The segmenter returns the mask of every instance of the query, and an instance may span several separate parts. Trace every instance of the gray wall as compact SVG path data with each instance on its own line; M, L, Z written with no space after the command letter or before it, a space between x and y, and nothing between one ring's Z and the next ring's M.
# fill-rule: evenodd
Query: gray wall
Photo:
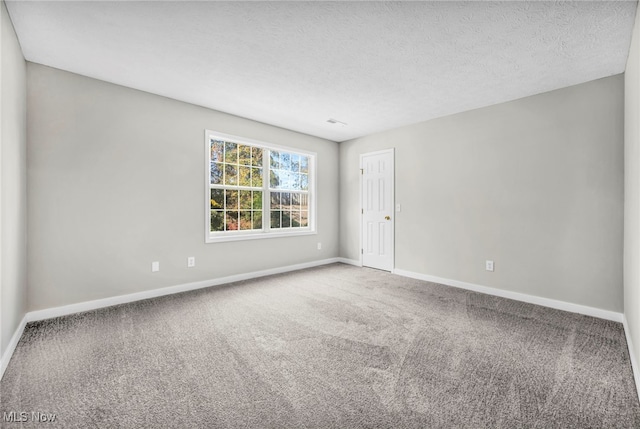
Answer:
M636 359L640 359L640 119L640 7L637 11L631 46L625 74L625 124L624 128L625 148L625 175L624 179L625 193L625 209L624 270L624 310L627 321ZM636 361L636 368L640 372L640 362Z
M26 64L4 2L1 2L0 11L2 44L1 49L1 77L0 82L1 104L1 134L0 163L1 167L0 194L0 252L1 304L0 331L0 355L4 355L10 340L20 323L26 311L27 282L26 277L26 210L27 206L26 185Z
M32 63L28 63L28 131L29 283L28 306L31 311L169 286L324 259L338 256L338 144L328 141ZM318 235L204 244L204 133L206 129L318 152ZM160 261L161 272L150 273L151 261ZM196 268L186 268L187 256L196 256ZM322 251L317 250L317 242L322 242Z
M359 260L359 154L392 147L396 149L396 202L402 204L402 212L396 214L396 268L414 272L619 312L623 311L622 262L623 234L623 75L611 77L510 102L437 119L341 143L340 148L340 182L341 256ZM495 272L485 272L484 260L495 260Z

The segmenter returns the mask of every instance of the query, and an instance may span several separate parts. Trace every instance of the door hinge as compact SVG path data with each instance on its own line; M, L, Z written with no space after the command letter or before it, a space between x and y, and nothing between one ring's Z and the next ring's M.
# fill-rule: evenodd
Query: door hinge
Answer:
M360 172L361 170L361 175L363 175L363 170L361 167Z
M363 254L363 249L361 249L361 254Z
M364 212L363 208L362 210L361 208L361 214L365 213Z

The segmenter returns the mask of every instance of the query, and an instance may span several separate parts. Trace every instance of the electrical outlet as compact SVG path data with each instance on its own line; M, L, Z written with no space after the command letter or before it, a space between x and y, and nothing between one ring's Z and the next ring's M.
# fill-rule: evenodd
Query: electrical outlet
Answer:
M322 244L323 243L319 242L317 244L317 250L321 250L322 248Z
M153 264L152 265L151 270L153 272L158 272L160 269L159 261L155 261L151 263Z
M187 267L195 267L196 263L195 262L195 257L188 257L187 260Z
M487 260L485 264L486 271L490 271L493 272L494 270L494 261Z

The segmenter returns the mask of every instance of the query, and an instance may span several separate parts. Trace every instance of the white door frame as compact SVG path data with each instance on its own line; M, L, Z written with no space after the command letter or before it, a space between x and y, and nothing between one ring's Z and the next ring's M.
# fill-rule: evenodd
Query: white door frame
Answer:
M391 205L392 209L391 230L391 240L390 244L391 258L391 273L395 270L395 198L395 148L392 148L383 150L364 153L361 153L359 159L360 175L359 186L361 213L359 227L359 243L361 250L359 257L359 266L363 268L363 217L364 197L362 187L363 189L363 159L367 156L389 153L391 154L392 164L392 170L390 192Z

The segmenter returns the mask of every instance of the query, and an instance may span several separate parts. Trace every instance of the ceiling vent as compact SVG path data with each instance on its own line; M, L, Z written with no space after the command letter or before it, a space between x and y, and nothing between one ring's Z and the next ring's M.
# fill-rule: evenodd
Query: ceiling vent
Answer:
M341 126L345 126L348 124L341 121L331 118L329 118L326 122L330 123L331 124L335 124Z

